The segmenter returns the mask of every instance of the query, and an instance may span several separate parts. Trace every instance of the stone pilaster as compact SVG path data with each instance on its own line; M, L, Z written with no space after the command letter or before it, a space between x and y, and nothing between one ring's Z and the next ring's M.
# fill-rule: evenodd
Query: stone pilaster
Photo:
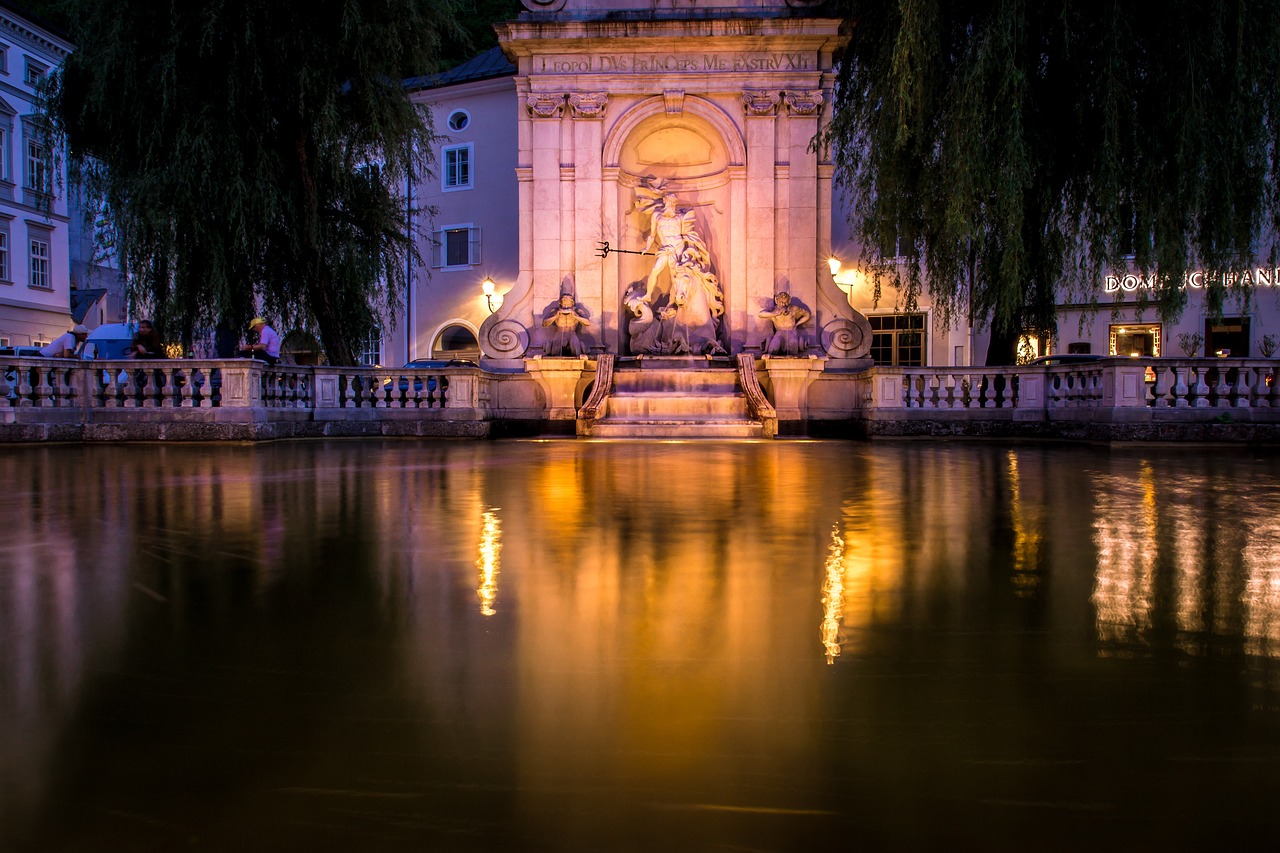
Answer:
M775 249L775 204L776 126L780 95L776 91L745 90L742 96L745 118L746 160L746 222L747 252L746 262L747 292L753 294L772 294L774 289ZM747 306L748 313L755 306Z

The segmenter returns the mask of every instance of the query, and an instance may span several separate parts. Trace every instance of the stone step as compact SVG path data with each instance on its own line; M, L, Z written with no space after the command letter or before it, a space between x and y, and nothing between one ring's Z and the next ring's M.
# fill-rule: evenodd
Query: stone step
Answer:
M675 395L647 394L615 394L610 396L607 406L607 417L660 417L678 419L721 419L727 417L750 419L750 412L745 395L737 394L695 395L683 394Z
M738 383L736 371L719 369L640 371L615 371L613 393L617 395L646 393L655 394L732 394L736 392Z
M592 438L763 438L763 426L758 422L736 419L717 421L666 420L656 419L617 419L608 418L595 422L590 433Z

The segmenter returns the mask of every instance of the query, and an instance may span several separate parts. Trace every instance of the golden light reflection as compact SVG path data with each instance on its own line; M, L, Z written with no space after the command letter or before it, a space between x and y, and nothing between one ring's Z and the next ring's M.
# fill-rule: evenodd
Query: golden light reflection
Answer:
M1154 572L1159 551L1156 539L1157 522L1155 476L1150 464L1143 462L1135 478L1126 473L1096 478L1096 513L1094 519L1094 539L1097 550L1097 569L1093 598L1099 639L1108 641L1145 642L1152 623Z
M1039 566L1044 527L1042 510L1026 499L1018 466L1018 459L1015 452L1011 451L1007 455L1011 498L1011 519L1014 537L1013 550L1013 573L1012 580L1016 596L1032 598L1040 581Z
M822 602L824 610L824 616L821 627L822 642L826 650L827 664L833 664L834 658L841 653L840 632L844 606L844 543L837 526L833 528L825 566L825 576L822 588Z
M1268 519L1257 526L1244 553L1246 576L1244 595L1245 647L1248 653L1261 656L1280 657L1280 544L1280 524Z
M479 547L479 556L476 563L479 573L479 585L477 589L477 595L481 603L481 613L485 616L493 616L496 612L494 605L497 595L497 579L499 572L499 555L502 549L501 536L501 526L497 514L499 507L484 511L482 518L482 526Z

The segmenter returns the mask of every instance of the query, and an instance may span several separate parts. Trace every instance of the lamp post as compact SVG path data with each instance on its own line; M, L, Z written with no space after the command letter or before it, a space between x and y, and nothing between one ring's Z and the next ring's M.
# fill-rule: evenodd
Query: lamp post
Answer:
M481 283L482 291L485 297L488 310L491 315L495 310L494 300L495 294L495 283L490 276L486 276Z

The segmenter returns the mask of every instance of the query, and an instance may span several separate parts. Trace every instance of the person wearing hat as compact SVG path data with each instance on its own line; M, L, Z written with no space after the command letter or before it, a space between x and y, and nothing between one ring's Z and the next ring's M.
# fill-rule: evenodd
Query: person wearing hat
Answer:
M40 355L44 357L65 358L77 358L82 350L89 333L87 327L82 324L77 324L71 330L40 349Z
M261 360L270 365L276 364L280 357L281 338L267 323L263 317L255 317L249 324L250 331L257 333L258 339L257 343L247 344L241 347L242 354L250 358Z

